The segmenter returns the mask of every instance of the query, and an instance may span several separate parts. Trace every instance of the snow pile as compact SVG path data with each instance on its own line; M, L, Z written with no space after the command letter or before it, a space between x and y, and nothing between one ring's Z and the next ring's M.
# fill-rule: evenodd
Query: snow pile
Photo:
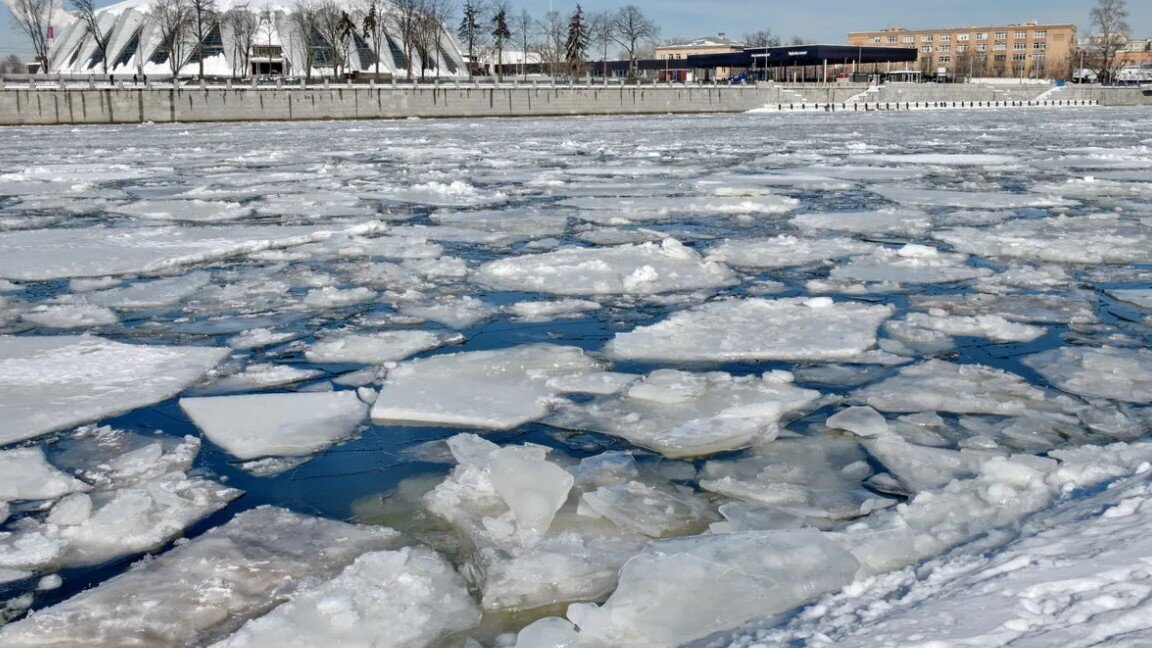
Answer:
M483 265L476 272L477 280L493 288L501 290L538 292L566 295L601 294L644 294L723 287L736 283L735 275L725 266L703 260L698 253L669 238L659 244L649 243L608 248L567 248L544 254L506 258Z
M371 411L372 421L379 424L402 424L460 426L496 429L509 429L544 416L548 413L559 390L550 383L551 378L578 375L597 371L602 367L577 348L546 345L530 345L510 349L442 355L400 364L389 374Z
M198 380L229 354L227 349L196 347L128 345L88 336L29 337L0 337L0 407L5 413L5 424L0 431L0 444L11 443L83 423L123 413L170 398Z
M749 299L716 301L685 311L675 313L664 321L618 334L604 349L611 357L622 359L660 359L688 361L779 360L847 360L866 352L875 345L877 328L894 312L891 306L838 302L823 298Z
M365 419L368 408L354 391L308 393L263 394L180 399L180 406L206 437L236 457L250 459L267 456L306 456L350 437Z
M810 406L820 396L819 392L798 388L791 384L792 376L784 372L770 372L761 377L736 378L724 372L697 374L674 370L659 370L634 383L623 394L603 397L586 404L569 406L547 421L552 424L576 430L588 430L619 436L638 446L649 448L671 457L697 456L732 450L772 440L778 433L780 420L787 415Z

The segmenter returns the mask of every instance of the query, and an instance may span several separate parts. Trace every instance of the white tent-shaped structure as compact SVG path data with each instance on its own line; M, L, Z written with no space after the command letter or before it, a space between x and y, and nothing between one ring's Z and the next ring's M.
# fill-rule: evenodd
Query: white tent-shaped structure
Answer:
M467 77L466 64L451 33L441 25L436 47L406 46L396 12L385 3L379 40L362 35L364 12L353 0L335 0L337 8L347 13L355 27L342 43L332 44L317 31L309 35L302 33L301 22L293 19L293 8L285 5L248 3L243 0L217 0L216 11L220 17L231 11L250 11L256 28L248 39L237 39L232 21L223 18L213 24L199 48L189 29L183 29L179 48L169 47L171 39L154 10L153 0L128 0L97 10L97 25L107 38L107 72L98 46L84 21L74 21L56 37L49 55L49 72L67 75L114 75L120 78L140 75L158 79L172 78L173 70L170 52L174 49L182 59L177 76L190 78L199 74L201 54L206 77L282 76L287 77L329 77L334 75L333 48L341 48L342 72L383 75L407 79L410 66L412 77Z

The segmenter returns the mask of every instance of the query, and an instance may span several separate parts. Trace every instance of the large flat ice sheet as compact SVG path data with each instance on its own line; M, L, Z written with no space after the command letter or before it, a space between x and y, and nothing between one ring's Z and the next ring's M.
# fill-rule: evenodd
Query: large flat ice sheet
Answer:
M76 425L120 414L170 398L201 378L229 354L227 348L131 345L87 336L28 337L0 336L0 408L5 414L0 426L0 444L12 443Z

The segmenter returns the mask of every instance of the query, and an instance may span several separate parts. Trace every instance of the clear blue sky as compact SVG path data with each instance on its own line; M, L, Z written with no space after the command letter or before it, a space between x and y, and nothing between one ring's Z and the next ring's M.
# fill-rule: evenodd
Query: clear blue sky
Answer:
M1052 23L1074 23L1087 31L1090 11L1096 0L874 0L806 0L633 0L661 25L665 36L697 37L722 32L737 38L747 32L768 28L785 37L799 35L813 42L843 43L848 32L878 29L894 23L913 28L929 28L1019 22L1031 19ZM0 10L0 56L15 52L27 58L30 50L21 35L10 26L10 16L6 7ZM1152 37L1152 0L1129 0L1130 22L1134 37ZM512 0L513 4L540 15L548 10L549 0ZM615 9L623 3L606 0L589 0L581 4L588 10ZM563 13L569 13L576 3L565 0L553 0L554 8Z

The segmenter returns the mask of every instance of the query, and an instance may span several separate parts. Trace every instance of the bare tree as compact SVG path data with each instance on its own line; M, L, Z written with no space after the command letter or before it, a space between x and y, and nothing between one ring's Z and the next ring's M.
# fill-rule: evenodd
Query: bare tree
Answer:
M629 60L629 76L635 78L637 71L637 52L642 45L655 43L660 35L660 27L651 19L645 16L638 6L630 4L619 9L615 15L614 20L613 38L627 53Z
M187 0L189 9L189 29L195 44L192 53L197 58L198 66L198 77L203 80L204 74L205 42L212 32L219 25L219 14L215 0Z
M84 24L87 32L92 38L101 62L104 74L108 72L108 50L110 32L103 32L100 28L97 14L92 0L71 0L72 6L78 19Z
M508 25L508 5L504 0L500 0L495 7L495 12L492 19L492 34L494 47L496 51L496 69L498 82L503 80L503 54L506 43L509 41L512 35Z
M151 12L160 34L160 47L166 57L165 61L168 65L174 82L185 62L192 44L189 26L190 20L190 8L187 0L152 0Z
M260 18L246 5L240 5L234 7L222 15L221 22L231 33L233 47L232 70L235 78L238 69L243 71L239 76L247 76L251 70L251 58L260 25Z
M1095 32L1091 38L1091 51L1098 70L1098 77L1105 82L1110 82L1113 77L1113 69L1116 64L1117 54L1126 44L1130 29L1127 23L1128 13L1126 0L1097 0L1097 4L1091 11L1091 24Z
M779 47L782 43L781 38L769 29L762 29L743 35L743 41L747 47Z
M543 62L547 65L550 76L556 77L559 69L563 64L565 58L564 53L564 43L566 35L566 28L560 14L555 11L548 11L538 25L538 29L542 39L540 46L540 52Z
M441 45L444 34L444 25L452 11L452 6L450 0L423 0L423 7L416 23L416 44L420 54L421 62L421 80L425 79L425 71L434 69L438 77L442 49Z
M311 78L312 70L317 60L318 16L317 8L305 0L297 0L289 17L293 27L294 37L301 39L302 43L300 50L303 57L304 76L306 79Z
M315 17L315 34L318 38L315 46L318 62L331 68L334 79L340 77L346 70L346 65L350 54L356 27L347 12L333 0L323 0L314 7Z
M607 78L607 60L610 46L615 40L615 25L614 16L608 12L598 12L589 16L589 33L590 45L595 53L600 56L602 67L602 75Z
M527 9L522 9L520 13L514 17L511 30L521 52L520 64L522 77L527 80L528 53L531 48L536 24L530 13Z
M41 63L41 71L46 71L48 67L49 43L48 35L57 6L58 0L9 0L8 5L12 15L12 24L28 37L32 45L35 58Z
M424 0L393 0L392 5L395 12L396 25L403 45L406 71L408 79L413 79L413 54L416 50L420 35L422 17L424 12Z
M808 44L812 42L811 40L805 37L798 35L794 35L789 38L788 46L800 46Z

